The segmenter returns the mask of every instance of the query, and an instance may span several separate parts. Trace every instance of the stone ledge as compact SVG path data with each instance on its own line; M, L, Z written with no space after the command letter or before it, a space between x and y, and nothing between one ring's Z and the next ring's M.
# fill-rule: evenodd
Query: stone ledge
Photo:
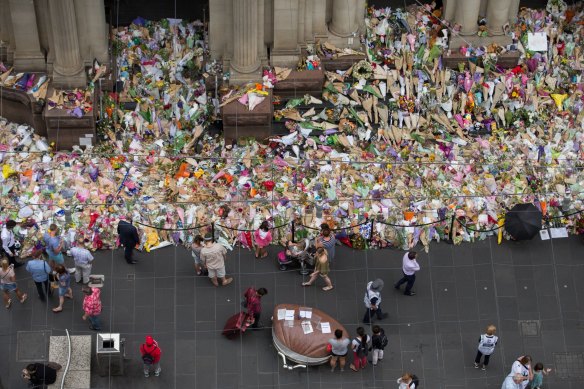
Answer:
M91 378L91 356L92 344L90 335L83 335L81 336L71 336L71 360L65 381L64 388L77 389L89 389L91 386L90 382ZM60 388L60 384L67 364L68 354L68 344L66 336L51 336L49 348L49 361L59 363L63 368L58 372L56 383L47 387L53 389Z

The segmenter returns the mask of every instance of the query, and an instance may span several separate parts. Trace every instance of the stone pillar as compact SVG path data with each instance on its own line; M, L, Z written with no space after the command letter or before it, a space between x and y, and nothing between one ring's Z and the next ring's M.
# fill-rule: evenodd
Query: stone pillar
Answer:
M487 10L489 2L489 0L481 0L480 8L479 13L479 17L481 18L485 18L487 15Z
M327 12L326 14L327 4L327 0L311 0L310 2L312 5L312 29L315 37L319 38L326 38L328 35L328 30L326 20Z
M229 59L231 55L228 44L231 39L232 33L232 0L209 0L209 7L210 18L209 23L209 36L210 52L212 59L218 60L221 59Z
M333 0L332 16L332 20L329 26L330 32L336 36L343 38L351 37L356 33L358 33L359 25L359 21L358 14L363 12L358 5L362 3L357 0Z
M509 13L508 19L511 24L515 24L517 22L518 12L519 12L520 0L510 0Z
M91 66L95 57L100 63L105 63L109 61L108 44L108 30L105 18L104 0L75 0L76 18L80 51L85 66Z
M292 67L296 65L299 59L300 51L298 43L299 29L299 0L274 0L274 44L271 56L271 64L277 66L285 66Z
M50 50L50 41L49 36L51 27L50 24L50 18L48 6L48 0L34 0L36 14L37 16L37 23L41 50L46 54L48 54Z
M14 36L14 41L15 49L13 62L14 66L17 71L45 71L46 67L44 54L41 51L35 9L33 0L9 0L10 10L10 14L12 21L12 28Z
M459 2L457 2L455 17L456 23L462 26L460 33L460 35L473 35L477 33L478 29L478 19L480 7L480 0L462 0Z
M50 0L49 4L51 19L53 30L55 58L53 73L53 85L60 87L82 87L86 86L87 81L78 41L75 10L73 0Z
M450 22L454 20L457 3L457 0L444 0L443 3L443 7L444 13L443 18L448 21Z
M305 19L304 28L304 43L310 42L314 42L313 23L313 5L311 0L306 0L305 8L305 12L304 21Z
M7 62L12 63L13 59L14 47L14 40L11 20L10 13L9 0L0 0L0 51L0 55L6 55Z
M490 36L499 36L504 35L503 25L507 23L509 19L510 0L489 0L487 12L487 24L488 32Z
M254 81L261 77L259 72L261 63L258 54L258 0L233 0L233 57L230 64L231 68L231 80L236 83L240 83L250 81Z

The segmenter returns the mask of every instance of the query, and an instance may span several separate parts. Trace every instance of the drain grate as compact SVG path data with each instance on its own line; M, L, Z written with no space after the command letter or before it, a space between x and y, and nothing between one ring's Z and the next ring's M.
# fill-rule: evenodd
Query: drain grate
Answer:
M17 361L22 362L27 362L44 361L48 360L48 347L50 336L50 331L17 331Z
M134 281L135 279L135 274L133 273L129 274L127 274L127 280Z
M519 330L522 336L531 337L535 337L540 335L540 321L538 320L521 320L518 322L519 326Z
M584 353L554 353L555 373L563 379L584 379Z

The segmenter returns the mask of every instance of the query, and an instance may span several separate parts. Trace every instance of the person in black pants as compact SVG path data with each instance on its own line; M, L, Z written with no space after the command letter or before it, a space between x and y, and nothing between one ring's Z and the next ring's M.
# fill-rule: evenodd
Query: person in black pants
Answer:
M415 273L420 270L420 267L416 260L417 252L410 251L404 255L402 260L403 264L402 268L403 276L394 286L395 289L399 290L402 284L407 283L405 290L404 295L410 296L414 296L416 294L411 290L415 282L416 277Z
M129 264L135 264L137 261L133 259L133 250L136 245L139 244L140 240L137 229L132 223L132 218L131 214L126 215L126 220L120 220L117 227L117 231L119 235L120 244L124 246L124 256L126 260Z
M2 229L1 234L2 246L2 250L5 254L8 259L9 263L14 265L15 269L16 268L24 264L19 262L16 259L16 252L17 242L13 230L17 223L13 220L8 220Z
M52 270L47 262L43 258L43 250L34 250L32 253L32 259L27 262L26 269L31 275L37 289L38 294L41 301L46 301L46 295L52 296L52 293L49 283L49 279Z

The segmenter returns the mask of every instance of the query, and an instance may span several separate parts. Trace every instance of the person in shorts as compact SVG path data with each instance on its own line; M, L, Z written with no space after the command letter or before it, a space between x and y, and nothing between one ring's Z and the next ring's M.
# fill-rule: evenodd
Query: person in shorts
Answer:
M72 291L70 287L70 281L71 277L66 268L62 265L56 265L56 271L58 279L59 304L57 307L53 308L53 312L56 313L62 312L65 297L71 299L73 298Z
M54 270L57 265L64 265L64 258L62 252L64 243L63 239L59 235L59 229L56 224L51 224L48 231L43 236L44 241L46 246L46 252L49 259L49 263Z
M221 285L225 286L229 284L233 281L233 278L226 278L225 260L227 251L221 244L213 242L213 235L209 233L204 236L205 245L201 250L200 257L204 266L208 271L208 275L214 286L219 286L218 280L221 280Z
M329 339L329 344L331 347L331 357L330 362L331 368L331 372L335 371L338 360L339 361L341 373L342 371L343 373L346 362L346 358L349 350L350 339L346 337L343 339L343 331L340 329L336 329L334 333L336 337Z
M27 298L27 294L20 291L17 286L15 278L14 265L9 263L8 259L4 259L1 263L0 272L0 287L3 292L3 297L6 309L10 309L12 302L10 295L13 291L21 303L25 302Z

